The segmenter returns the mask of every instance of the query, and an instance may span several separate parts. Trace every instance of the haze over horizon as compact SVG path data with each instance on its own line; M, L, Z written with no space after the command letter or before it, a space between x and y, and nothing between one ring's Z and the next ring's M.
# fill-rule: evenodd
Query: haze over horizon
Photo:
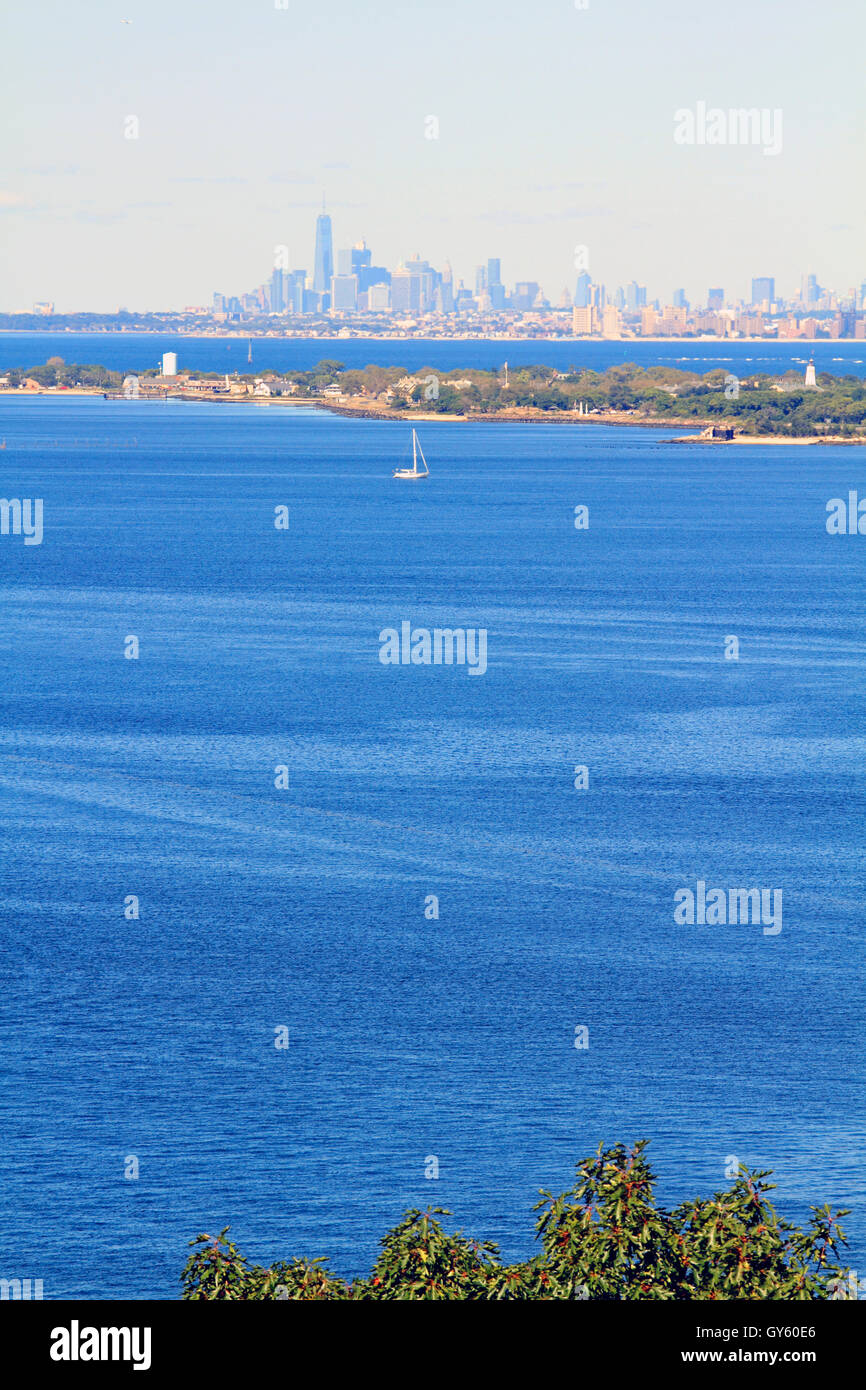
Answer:
M680 0L649 6L638 0L540 1L532 11L479 0L468 11L453 1L408 10L388 0L365 12L341 0L309 8L228 0L134 3L95 0L82 11L52 1L35 9L20 7L5 17L5 172L0 190L0 310L30 310L35 300L51 300L57 312L165 309L210 303L214 290L235 295L268 278L277 244L288 244L291 265L312 270L315 216L325 192L338 248L366 239L376 263L392 267L415 252L470 284L475 266L498 256L505 281L538 280L553 302L575 283L574 246L588 246L590 274L610 287L635 279L665 301L679 285L697 302L716 284L732 297L746 296L751 276L774 275L781 294L791 295L806 271L840 292L864 282L861 58L865 13L845 0L830 0L819 9L803 0L732 0L721 10ZM783 137L780 153L767 155L759 145L676 145L673 113L699 104L782 111ZM139 138L124 138L124 123L135 115ZM438 138L428 139L431 115L438 121Z

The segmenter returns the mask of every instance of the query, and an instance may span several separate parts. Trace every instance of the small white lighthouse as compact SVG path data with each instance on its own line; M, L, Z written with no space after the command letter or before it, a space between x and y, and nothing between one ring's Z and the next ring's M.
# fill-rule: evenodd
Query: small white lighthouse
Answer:
M810 357L810 359L806 369L804 385L806 386L816 387L816 376L814 362Z

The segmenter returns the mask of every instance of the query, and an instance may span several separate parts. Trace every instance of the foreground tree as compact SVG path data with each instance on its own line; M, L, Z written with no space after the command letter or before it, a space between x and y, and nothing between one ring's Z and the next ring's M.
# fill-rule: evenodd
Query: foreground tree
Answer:
M348 1282L329 1274L322 1260L279 1262L267 1268L250 1265L223 1231L217 1236L198 1235L182 1275L183 1299L274 1300L698 1300L706 1299L823 1300L850 1296L849 1272L835 1261L846 1240L838 1220L848 1212L813 1207L806 1230L781 1220L765 1196L773 1187L767 1172L742 1169L730 1189L667 1211L655 1204L655 1178L645 1154L647 1140L628 1148L620 1144L578 1163L575 1186L557 1197L543 1192L536 1228L542 1251L534 1259L508 1266L500 1263L496 1245L445 1232L436 1217L450 1214L443 1209L412 1210L382 1239L382 1250L369 1277Z

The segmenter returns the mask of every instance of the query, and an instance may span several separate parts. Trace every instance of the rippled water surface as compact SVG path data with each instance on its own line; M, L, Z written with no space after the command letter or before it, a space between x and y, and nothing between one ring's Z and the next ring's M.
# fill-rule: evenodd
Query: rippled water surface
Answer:
M651 429L434 423L421 428L432 477L422 485L391 480L407 453L408 426L266 407L0 399L2 495L44 499L43 544L0 536L0 810L4 987L0 1275L43 1278L46 1297L174 1297L189 1238L227 1224L253 1259L327 1254L338 1273L361 1273L405 1206L439 1204L510 1258L530 1253L537 1188L567 1186L576 1160L599 1144L648 1136L666 1203L724 1186L728 1158L775 1170L781 1207L799 1221L811 1202L851 1206L852 1265L866 1263L863 1157L863 875L866 538L826 535L825 502L866 484L864 448L675 445ZM783 928L677 925L673 893L697 883L783 889ZM486 628L489 670L380 663L379 631L407 620L415 626ZM574 529L574 506L589 506L589 530ZM289 506L289 531L274 528L276 506ZM140 920L123 916L128 895L140 898ZM589 1027L589 1049L574 1048L576 1026ZM739 638L739 662L723 656L730 635ZM127 637L139 638L139 659L123 658ZM430 1155L441 1165L438 1183L423 1176Z

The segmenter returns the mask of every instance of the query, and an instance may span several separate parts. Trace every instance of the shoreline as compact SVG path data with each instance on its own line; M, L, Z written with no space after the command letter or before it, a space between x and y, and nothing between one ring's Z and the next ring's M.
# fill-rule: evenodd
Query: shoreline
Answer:
M0 329L0 338L7 335L36 336L42 334L65 335L134 337L138 336L246 340L263 343L287 341L358 342L374 342L487 343L498 344L511 342L548 344L559 343L576 345L621 343L631 345L643 342L657 344L726 344L732 346L739 344L761 345L804 344L861 344L866 352L866 339L846 338L833 339L826 336L789 338L740 336L736 338L712 336L641 335L633 337L605 338L599 335L537 334L520 335L462 334L432 335L425 333L350 333L341 335L339 330L329 333L287 332L264 332L247 329L222 332L197 331L175 328L141 329L95 328L40 328Z
M179 403L317 409L344 417L385 421L410 421L426 423L475 423L593 425L662 429L705 430L720 421L673 418L657 419L637 418L624 412L609 412L604 415L579 415L572 411L552 411L517 409L492 413L456 414L375 408L368 403L357 407L348 404L307 398L299 400L286 397L221 396L203 397L197 393L135 397L136 402L163 405L171 401ZM708 438L699 432L660 441L666 443L699 443L712 446L735 444L784 445L866 445L866 436L805 436L736 434L729 440ZM59 391L53 388L32 389L0 388L0 398L37 399L89 398L123 400L122 396L109 396L101 389L80 387Z

